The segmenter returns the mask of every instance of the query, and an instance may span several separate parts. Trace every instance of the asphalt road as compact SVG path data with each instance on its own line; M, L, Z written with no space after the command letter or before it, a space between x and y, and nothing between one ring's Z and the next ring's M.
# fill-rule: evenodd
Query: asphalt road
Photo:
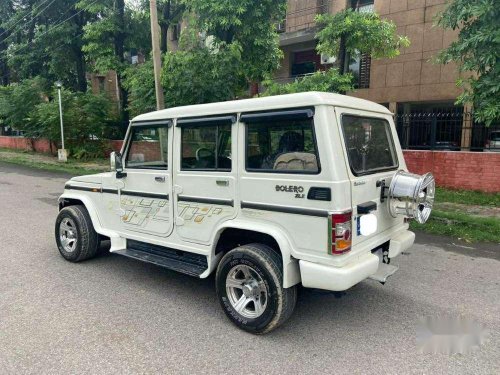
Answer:
M98 258L79 264L67 263L58 253L54 242L53 227L57 211L57 200L67 176L0 163L0 374L200 373L267 374L273 373L388 374L414 373L419 374L500 374L500 250L494 246L471 249L456 246L446 240L419 235L419 243L395 260L401 268L384 286L374 281L361 282L340 299L327 292L301 289L296 312L283 327L266 336L254 336L238 330L227 320L216 300L213 278L201 280L104 252ZM474 354L420 354L415 338L420 317L460 316L480 322L490 331L486 341Z

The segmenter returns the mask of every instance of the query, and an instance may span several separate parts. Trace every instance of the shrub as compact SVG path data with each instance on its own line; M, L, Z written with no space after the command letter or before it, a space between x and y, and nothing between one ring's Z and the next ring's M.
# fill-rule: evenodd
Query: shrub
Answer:
M267 80L263 82L265 90L260 96L265 96L286 94L311 91L316 91L340 93L344 93L354 89L353 84L353 76L349 74L340 75L337 69L330 69L326 71L317 71L310 75L298 78L294 81L289 83L283 84L278 83L272 80Z
M38 77L37 78L29 79L0 88L0 118L5 125L18 130L23 130L33 124L32 111L36 105L48 99L46 93L47 81Z
M90 92L84 93L75 93L62 89L62 97L64 132L66 147L74 158L89 159L98 157L103 155L104 147L103 139L107 138L107 134L116 126L117 119L112 109L112 102L106 97L102 95L95 95ZM25 129L26 136L34 138L43 137L55 142L60 141L60 125L58 99L36 105L32 113L33 120Z

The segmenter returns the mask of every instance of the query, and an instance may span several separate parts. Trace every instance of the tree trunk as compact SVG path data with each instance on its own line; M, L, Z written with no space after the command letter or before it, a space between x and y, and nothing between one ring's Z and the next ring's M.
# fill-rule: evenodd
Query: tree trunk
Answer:
M83 40L82 42L83 27L86 23L86 19L84 14L82 14L75 20L77 28L76 35L73 41L73 48L75 56L75 66L77 75L76 79L77 83L77 90L81 92L86 92L87 88L86 71L86 66L85 57L82 48Z
M116 0L116 8L117 26L117 30L114 36L114 46L115 54L121 64L124 62L124 52L125 30L124 9L125 5L124 0Z
M161 12L158 13L162 15L159 21L160 31L160 49L162 54L167 52L168 46L168 39L167 41L168 34L168 30L170 25L171 11L171 1L168 1L164 3L163 2Z
M114 39L114 47L115 53L120 65L117 70L117 83L120 94L121 123L123 133L125 133L127 126L128 128L129 115L127 107L128 107L128 91L123 87L122 82L123 66L125 61L124 56L125 28L125 22L124 18L125 4L124 0L116 0L116 7L117 25L118 29L115 34Z
M81 92L86 92L87 88L86 71L86 66L84 54L79 46L78 45L75 49L77 81L77 90Z
M11 34L9 32L5 33L5 29L1 28L0 29L0 34L4 34L3 39L0 43L0 84L6 87L9 83L9 68L7 63L7 59L2 56L4 56L4 52L7 48L7 44L3 41L8 38L9 38ZM3 127L0 127L0 131L2 131Z
M160 26L160 49L162 54L166 53L168 48L168 44L167 40L168 34L169 25L164 23L163 22Z
M346 45L345 36L341 36L340 40L339 49L339 74L342 75L345 73L345 68L346 52L346 48L345 43Z

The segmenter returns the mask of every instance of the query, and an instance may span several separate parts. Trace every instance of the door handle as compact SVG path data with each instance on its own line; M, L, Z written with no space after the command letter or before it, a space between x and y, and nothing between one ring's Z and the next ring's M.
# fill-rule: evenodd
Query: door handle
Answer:
M164 183L165 181L165 177L163 176L156 176L155 179L156 182Z
M216 180L216 184L219 186L229 186L229 180Z

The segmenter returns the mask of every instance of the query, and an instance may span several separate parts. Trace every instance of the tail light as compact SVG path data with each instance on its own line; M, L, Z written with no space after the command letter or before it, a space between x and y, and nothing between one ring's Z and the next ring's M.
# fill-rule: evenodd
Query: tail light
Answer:
M352 211L336 214L331 214L331 247L330 245L332 255L337 255L345 253L351 250L352 240Z

